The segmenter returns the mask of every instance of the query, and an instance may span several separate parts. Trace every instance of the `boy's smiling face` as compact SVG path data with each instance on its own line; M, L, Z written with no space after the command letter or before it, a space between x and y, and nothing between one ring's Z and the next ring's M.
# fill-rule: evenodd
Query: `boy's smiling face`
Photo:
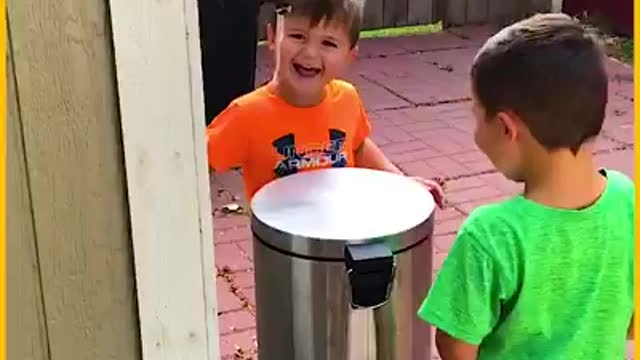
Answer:
M278 24L275 33L271 28L269 32L269 41L271 49L275 51L276 61L276 66L274 79L284 93L298 101L307 102L322 98L324 86L340 75L355 56L355 50L350 41L346 27L340 22L322 20L312 28L310 18L292 15L278 16Z

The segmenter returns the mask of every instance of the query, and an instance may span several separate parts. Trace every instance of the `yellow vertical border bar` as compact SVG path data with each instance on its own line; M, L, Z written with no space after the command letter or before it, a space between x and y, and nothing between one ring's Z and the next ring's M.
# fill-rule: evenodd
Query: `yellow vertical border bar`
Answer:
M634 59L633 63L634 73L634 180L637 188L640 183L640 149L635 145L640 137L640 125L635 121L640 109L640 105L638 98L640 86L638 80L640 61L640 57L637 53L637 47L634 40L639 38L640 30L639 26L640 16L640 0L633 0L634 26L633 36L634 44ZM636 206L635 213L635 262L635 282L634 286L635 298L634 334L634 338L640 333L640 291L639 287L640 283L640 265L638 261L640 258L640 252L638 248L639 241L638 230L640 227L640 216L637 210L640 197L636 189L636 197L635 202ZM634 350L633 351L635 359L640 359L640 346L637 346L638 341L634 339Z
M7 251L7 232L6 225L7 221L6 202L7 163L6 159L7 149L6 131L7 125L7 105L6 97L7 83L6 85L7 73L7 49L6 0L0 0L0 5L2 10L0 16L0 49L3 55L0 58L0 76L1 80L0 89L0 360L7 360L7 326L6 321L7 307L7 281L6 277L7 273L6 265Z

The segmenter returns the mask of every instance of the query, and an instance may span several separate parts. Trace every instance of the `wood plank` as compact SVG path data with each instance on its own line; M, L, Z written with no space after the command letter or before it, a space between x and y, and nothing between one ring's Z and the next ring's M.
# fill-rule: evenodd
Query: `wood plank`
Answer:
M447 16L448 8L448 0L433 0L433 12L434 22L442 22L443 29L444 28L448 27L448 20Z
M561 9L562 5L561 1L551 0L533 0L532 5L529 12L530 14L537 13L557 12L561 12L561 10L555 11L557 7Z
M11 49L11 41L7 40L7 142L7 208L11 210L7 212L7 308L7 355L9 359L40 360L49 360L48 346L40 281L40 270L36 250L36 242L26 168L21 120L19 114Z
M212 222L206 159L204 117L200 54L196 0L179 1L133 2L127 0L110 0L120 100L120 108L135 259L143 358L150 360L209 360L219 358L214 258Z
M488 11L489 7L488 0L469 0L467 6L468 6L467 11L467 17L466 22L471 24L478 23L485 23L489 22Z
M475 0L447 0L447 13L446 22L447 26L460 26L466 24L467 20L467 1L477 1Z
M517 11L517 4L512 0L489 0L489 19L494 23L501 27L505 26L512 22L514 15Z
M384 21L383 17L384 11L384 0L366 0L363 17L363 29L373 29L382 28L384 25Z
M215 264L215 254L213 238L213 224L209 166L205 132L202 126L205 114L200 45L199 38L187 36L186 41L188 60L188 71L185 75L190 86L190 113L192 118L191 129L193 133L191 144L194 155L194 160L186 165L192 165L193 174L196 179L195 194L197 198L198 225L195 231L199 236L199 246L194 249L189 249L191 255L199 262L201 287L193 287L195 300L190 299L188 305L197 305L204 302L201 317L196 324L205 327L206 331L204 335L205 356L207 360L220 358L219 343L220 339L218 323L218 311L215 278L217 271ZM184 21L187 33L199 34L199 27L197 1L186 1L184 8L185 12ZM182 314L183 309L177 307L172 309L172 316L177 317ZM182 183L176 183L175 192L184 191ZM178 217L183 215L182 211L177 210L173 217ZM181 262L178 258L175 266L181 266ZM160 196L164 193L146 194ZM173 246L168 249L173 254ZM189 340L193 340L191 331ZM157 279L152 279L155 285ZM202 299L196 297L200 294ZM146 64L140 64L145 68ZM158 146L156 142L152 146ZM190 272L187 276L193 276Z
M8 16L11 27L14 62L21 117L24 131L24 141L33 207L34 225L41 270L43 298L52 360L130 360L139 360L139 335L136 315L132 256L128 224L124 174L108 13L105 0L35 0L25 1L13 0L8 2Z
M428 24L436 22L434 15L434 5L433 0L408 0L407 21L409 25Z
M407 4L408 0L383 0L383 27L390 27L403 26L407 24Z

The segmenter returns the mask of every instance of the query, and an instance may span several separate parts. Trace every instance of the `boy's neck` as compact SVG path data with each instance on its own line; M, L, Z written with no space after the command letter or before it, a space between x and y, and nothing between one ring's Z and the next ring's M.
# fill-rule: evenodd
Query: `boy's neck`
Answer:
M286 85L286 83L275 77L270 81L269 86L272 92L289 104L295 107L312 107L320 104L324 100L326 89L322 89L316 94L306 95L308 94L300 94L290 87Z
M524 196L531 200L549 207L567 209L580 209L592 205L602 194L606 186L606 180L597 170L592 152L593 146L583 146L576 155L567 150L562 150L544 154L536 161L526 179Z

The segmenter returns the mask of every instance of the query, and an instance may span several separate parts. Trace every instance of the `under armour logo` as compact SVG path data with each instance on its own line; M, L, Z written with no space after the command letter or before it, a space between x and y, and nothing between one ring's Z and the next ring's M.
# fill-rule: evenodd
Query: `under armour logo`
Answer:
M329 129L329 142L320 148L309 150L305 152L299 153L296 147L294 134L288 134L272 142L272 144L278 153L285 158L276 165L274 171L277 177L283 177L297 173L301 169L327 166L339 168L347 166L347 161L344 150L346 135L344 131L333 129Z

